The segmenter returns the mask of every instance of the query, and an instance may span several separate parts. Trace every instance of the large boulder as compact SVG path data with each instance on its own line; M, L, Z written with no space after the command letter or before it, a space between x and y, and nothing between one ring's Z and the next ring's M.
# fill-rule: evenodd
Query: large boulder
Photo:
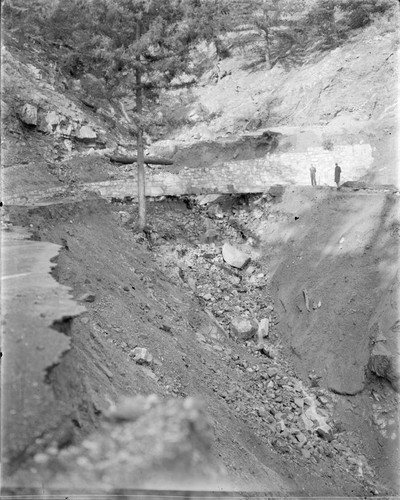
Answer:
M41 114L39 118L38 129L39 130L46 133L52 133L56 132L58 126L61 121L65 118L54 111L51 111L45 114Z
M225 243L222 248L222 255L225 262L231 266L242 270L251 259L252 258L240 250L228 243Z
M379 377L386 378L397 392L400 392L400 370L397 357L393 355L388 350L383 344L382 342L377 342L372 350L368 365L370 370Z
M178 149L178 145L175 141L171 140L162 140L154 143L149 147L148 151L149 155L154 156L161 157L166 159L170 159L174 156Z
M150 365L151 365L153 361L153 357L151 353L145 348L135 347L129 354L137 364Z
M258 323L254 319L250 319L245 317L238 317L234 318L231 324L231 331L232 335L239 339L244 341L252 338L258 329Z
M38 108L34 105L27 103L25 105L21 106L21 107L18 111L18 115L21 121L26 124L28 125L32 125L36 126L37 125L38 115Z
M90 127L86 125L84 125L77 131L76 135L77 139L78 139L85 142L89 142L94 140L98 137L97 136L96 132Z

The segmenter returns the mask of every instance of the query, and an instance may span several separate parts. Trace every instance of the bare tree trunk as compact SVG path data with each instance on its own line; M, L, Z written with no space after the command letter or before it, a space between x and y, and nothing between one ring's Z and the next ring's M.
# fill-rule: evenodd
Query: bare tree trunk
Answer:
M266 34L266 62L268 65L268 69L271 69L272 65L271 58L271 47L269 31L267 31Z
M271 47L270 30L271 20L268 12L268 8L266 3L264 0L263 5L264 3L263 7L264 25L265 26L264 30L266 45L266 56L265 58L268 65L269 69L271 68Z
M141 123L139 125L137 135L137 160L138 176L137 180L139 213L138 229L143 230L146 224L146 210L145 187L144 151L143 142L143 131ZM141 117L143 111L142 96L141 73L141 69L138 63L136 70L136 108L137 114ZM137 40L140 40L140 21L137 24ZM140 58L139 54L136 58L139 64L140 62Z

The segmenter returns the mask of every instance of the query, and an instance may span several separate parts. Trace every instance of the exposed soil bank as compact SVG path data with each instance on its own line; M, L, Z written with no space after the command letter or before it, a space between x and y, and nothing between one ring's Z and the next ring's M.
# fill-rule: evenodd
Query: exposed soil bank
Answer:
M393 430L372 434L373 403L378 406L375 395L386 400L388 413L392 413L392 402L396 400L394 389L398 389L398 323L399 315L397 295L399 245L399 197L390 193L338 191L288 188L282 200L259 231L267 257L274 268L272 279L275 306L279 319L278 329L298 375L305 380L311 372L318 377L320 385L341 396L337 397L340 418L354 429L358 427L363 436L367 456L379 456L376 461L388 482L397 484L398 447L398 419L392 422ZM397 372L390 382L372 376L369 363L372 349L379 343L383 345ZM358 394L354 399L344 396ZM353 418L349 417L348 411L353 412Z
M312 386L307 374L313 369L320 378L320 386L345 382L339 377L355 359L354 371L366 366L368 344L364 336L373 314L378 312L378 296L392 277L396 249L395 198L384 193L361 194L329 190L287 189L282 198L251 196L197 210L180 201L149 204L149 215L154 237L151 242L140 236L135 236L124 221L136 218L135 205L114 206L97 201L11 209L13 222L31 226L35 238L63 245L54 274L62 284L72 285L76 299L86 293L93 296L92 302L84 302L88 312L71 322L71 349L47 377L57 399L68 409L64 436L49 436L46 442L36 442L36 451L45 450L53 438L56 448L76 443L98 426L102 414L122 395L149 394L201 397L212 422L214 443L213 454L232 478L231 488L303 493L307 495L368 495L375 491L384 494L395 490L393 461L397 447L397 422L385 425L396 433L384 436L374 419L377 413L388 422L390 409L396 411L397 396L388 384L365 380L358 396L343 396ZM212 314L223 299L228 307L233 298L250 296L245 270L231 274L219 267L220 248L225 240L244 245L253 256L258 274L271 278L277 294L254 282L259 304L275 302L270 342L277 355L272 359L255 350L255 342L244 343L230 338L218 323L228 324L234 310L228 310L216 321ZM324 410L337 425L332 443L304 431L312 452L303 453L288 429L291 421L302 414L291 396L299 383L296 373L311 396L330 400ZM350 298L355 297L350 305L363 320L361 331L354 325L348 340L341 337L340 330L353 324L343 316ZM134 347L146 347L156 359L151 369L134 363L129 354ZM198 282L224 290L222 299L204 299L204 292L187 280L190 272L197 273ZM37 480L34 463L29 464L28 476L13 478L20 484ZM213 227L218 235L213 244L205 243L204 235ZM334 375L333 383L323 368L329 358ZM303 288L309 293L310 312L305 307ZM278 431L277 414L288 424ZM342 289L331 285L339 278L343 282ZM197 264L185 258L195 252ZM294 329L303 341L295 343ZM365 427L359 425L361 413L366 421ZM355 342L340 351L346 340ZM324 350L329 339L337 341ZM319 314L319 329L314 316ZM372 406L379 401L380 410ZM311 325L315 335L308 334ZM335 336L329 335L335 325ZM191 264L184 268L179 262Z

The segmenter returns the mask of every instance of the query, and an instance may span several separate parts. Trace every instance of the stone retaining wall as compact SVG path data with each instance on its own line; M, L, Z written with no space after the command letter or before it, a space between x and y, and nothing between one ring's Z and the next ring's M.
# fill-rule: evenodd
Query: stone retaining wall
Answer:
M273 184L283 184L310 185L309 167L314 164L317 170L316 178L319 185L334 185L334 166L337 161L342 169L341 181L358 180L367 173L373 162L372 149L369 144L356 144L354 145L335 145L334 150L327 150L322 147L310 147L304 152L289 152L277 154L271 154L259 159L226 162L222 164L196 169L185 167L178 173L174 173L146 168L146 195L154 197L165 195L200 194L204 193L259 192L266 191ZM137 197L137 182L136 169L134 168L127 178L87 183L76 188L99 192L106 198L131 196ZM51 187L44 190L33 190L23 195L22 203L32 203L44 197L51 197L58 194L66 194L66 187ZM4 201L9 204L21 202L21 195L6 193Z
M263 158L250 160L226 162L220 165L214 165L197 169L184 168L177 174L161 171L154 172L148 169L146 173L146 195L151 196L194 194L217 192L223 193L236 192L262 192L275 184L287 184L310 185L309 167L314 163L317 170L317 183L321 185L334 185L334 170L335 162L339 163L342 169L342 181L357 180L364 175L371 166L373 159L371 146L367 144L336 146L334 151L329 151L320 147L308 148L307 152L292 152L277 154L270 154ZM129 179L105 181L86 185L101 192L104 197L113 197L136 196L137 192L136 183L136 174L134 171Z

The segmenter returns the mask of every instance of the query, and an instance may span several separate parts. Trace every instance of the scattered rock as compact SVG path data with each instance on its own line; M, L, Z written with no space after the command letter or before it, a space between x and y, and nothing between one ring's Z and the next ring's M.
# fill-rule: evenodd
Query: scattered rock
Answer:
M153 361L153 357L146 348L135 347L129 354L137 364L140 364L151 365Z
M329 399L324 396L320 396L322 395L318 396L318 400L320 401L322 405L327 405L329 403Z
M224 261L231 266L239 269L243 269L249 261L250 263L251 258L246 254L240 250L228 243L225 243L222 248L222 253Z
M269 378L275 377L278 373L278 369L273 367L269 368L268 367L267 374Z
M247 275L250 275L254 273L256 269L255 267L250 265L250 266L247 267L246 271L245 271Z
M212 229L208 229L204 235L203 234L202 241L205 243L212 243L218 241L218 240L220 236L218 231L214 229L210 228Z
M96 132L90 127L86 125L84 126L83 126L77 131L76 135L77 139L86 142L84 141L89 141L89 142L94 140L98 137L97 136Z
M316 431L317 435L322 439L326 441L331 442L333 439L333 434L331 431L327 431L321 428L317 428Z
M303 414L302 413L301 417L300 417L306 429L307 430L311 430L313 427L313 423L312 421L307 415Z
M368 367L373 373L379 377L386 378L397 392L400 392L400 368L395 356L391 354L385 346L380 342L375 344L370 357Z
M303 399L299 398L296 398L295 397L294 402L299 408L303 408L304 403Z
M21 107L18 112L19 117L22 122L28 125L37 125L38 115L38 108L31 104L27 103Z
M307 438L302 432L298 432L297 434L296 432L296 438L298 441L300 445L300 446L304 446L307 442Z
M220 205L218 204L213 204L209 206L207 210L208 215L213 218L217 218L222 219L224 216L224 214Z
M55 112L56 111L52 111L45 114L40 114L37 127L39 131L47 133L54 133L56 130L59 124L62 120L62 117Z
M276 356L274 349L266 344L258 344L258 346L256 348L257 350L271 359L274 359Z
M202 195L197 198L197 201L199 205L206 205L215 201L216 201L222 197L222 195L220 194L208 194L206 195Z
M243 317L233 318L231 325L231 331L233 335L237 338L241 340L248 340L254 336L258 329L258 325L256 321L248 318Z
M187 281L188 284L192 291L196 291L196 280L194 278L190 277L189 277Z
M268 337L269 333L269 319L267 318L263 318L259 323L258 328L257 335L259 343L261 343L263 339Z
M88 292L86 293L85 293L80 296L79 296L77 300L85 302L87 302L91 303L95 301L96 297L94 294Z

